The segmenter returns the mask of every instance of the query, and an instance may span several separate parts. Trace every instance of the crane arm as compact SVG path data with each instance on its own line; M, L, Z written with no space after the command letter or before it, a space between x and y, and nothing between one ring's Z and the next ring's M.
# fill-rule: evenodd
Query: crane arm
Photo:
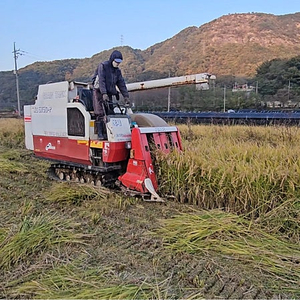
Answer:
M215 76L207 73L202 73L198 74L188 75L176 77L171 77L162 79L146 81L142 82L130 83L126 85L129 92L141 90L145 90L152 89L167 87L177 86L191 84L198 84L203 85L203 89L208 89L208 83L210 78L215 80Z

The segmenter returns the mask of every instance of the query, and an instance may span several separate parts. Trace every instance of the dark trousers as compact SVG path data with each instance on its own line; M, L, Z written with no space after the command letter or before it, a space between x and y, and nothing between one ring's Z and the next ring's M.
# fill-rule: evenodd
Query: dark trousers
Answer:
M103 100L103 97L99 89L94 89L93 92L93 101L94 113L96 118L95 122L97 127L98 135L99 139L105 139L107 138L106 131L106 125L105 127L106 119L106 115L110 115L114 113L113 109L112 96L109 95L110 101L108 102Z
M112 97L113 96L109 95L110 102L107 102L103 100L103 97L99 89L94 89L93 92L93 101L94 113L96 117L96 121L103 121L105 120L105 116L109 114L114 114L113 108Z

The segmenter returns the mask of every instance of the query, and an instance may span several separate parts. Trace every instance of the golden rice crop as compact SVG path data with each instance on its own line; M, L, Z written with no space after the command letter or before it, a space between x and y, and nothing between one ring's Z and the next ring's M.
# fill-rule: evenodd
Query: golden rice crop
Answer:
M0 145L1 145L13 148L23 148L24 146L24 123L23 119L5 118L0 119Z
M254 127L238 126L234 127L208 126L192 126L193 134L189 134L191 129L182 126L182 134L185 151L181 153L174 153L159 159L160 170L159 174L160 190L163 194L172 194L182 202L187 202L206 209L219 208L233 212L247 214L253 218L262 217L288 200L296 200L300 195L300 142L299 127ZM300 222L298 218L298 229L300 229Z

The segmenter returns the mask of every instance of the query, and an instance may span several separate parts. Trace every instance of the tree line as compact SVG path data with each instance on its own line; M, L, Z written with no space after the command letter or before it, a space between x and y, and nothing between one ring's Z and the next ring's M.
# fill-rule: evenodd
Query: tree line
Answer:
M263 110L276 109L300 109L300 55L291 59L275 59L265 62L257 68L255 76L251 78L231 76L231 75L218 77L215 81L210 80L210 89L206 91L195 89L195 86L188 86L176 88L171 88L171 110L182 111L226 111L230 109L238 110L243 109ZM161 91L149 91L139 95L134 95L135 106L137 110L151 110L166 111L168 106L168 88Z
M251 78L231 76L232 75L220 76L215 80L210 80L210 90L196 90L195 85L176 87L172 87L170 92L168 88L131 93L131 98L134 105L134 109L138 111L167 111L168 107L172 110L181 111L222 111L230 109L238 110L243 109L253 109L257 110L272 109L298 109L300 105L300 55L291 59L275 59L265 62L257 68L255 76ZM37 93L38 85L46 82L53 81L68 80L66 70L75 68L78 62L75 60L70 60L61 65L58 62L50 67L50 63L47 72L43 69L33 68L21 74L19 80L20 84L21 106L25 104L32 104ZM15 88L11 88L12 82L14 83L14 74L11 72L2 72L1 76L0 97L1 95L0 109L9 108L16 108ZM89 82L90 78L77 78L77 80ZM151 76L151 78L142 77L142 80L158 79ZM33 86L31 82L36 82ZM170 100L170 106L167 104Z

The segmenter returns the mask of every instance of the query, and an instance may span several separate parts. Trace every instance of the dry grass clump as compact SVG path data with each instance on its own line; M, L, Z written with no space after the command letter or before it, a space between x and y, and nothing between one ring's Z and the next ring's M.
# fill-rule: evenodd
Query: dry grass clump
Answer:
M299 244L300 238L300 199L298 198L296 199L292 198L285 201L281 204L269 212L259 217L255 222L259 223L271 233L275 234L280 233L285 235L292 241Z
M27 171L26 167L22 163L15 161L10 160L3 157L0 157L0 167L2 175L3 175L6 173L14 173L23 174L27 172Z
M21 151L19 148L19 150L13 149L5 149L4 147L0 146L0 167L1 173L2 175L10 173L14 173L22 175L31 172L31 165L26 163L28 162L23 160L28 160L29 156L29 151L25 150ZM45 162L44 165L45 167Z
M126 284L122 283L122 279L117 277L111 269L98 267L99 268L87 268L75 262L74 263L61 266L57 266L44 274L37 280L27 282L17 287L14 292L17 295L31 295L38 299L94 299L147 299L151 298L151 288L145 284Z
M59 246L65 243L83 243L84 234L77 234L75 230L79 225L70 220L64 219L64 220L59 216L47 214L41 214L41 215L29 217L25 217L17 229L12 228L10 232L7 232L6 237L3 238L0 246L0 270L4 271L9 269L19 263L25 263L30 261L34 255L42 253L55 245Z
M194 204L206 209L221 208L228 211L249 215L253 218L259 218L264 219L273 210L284 206L285 201L296 201L300 195L300 140L299 129L295 127L248 127L238 126L234 127L206 126L194 126L193 131L193 138L188 141L188 129L183 126L184 146L186 150L182 153L174 153L166 157L162 157L159 162L160 167L159 182L165 183L159 187L162 194L173 194L179 201ZM289 215L298 232L300 228L299 212L292 210Z
M0 228L0 245L6 237L7 233L8 230L4 228Z
M5 118L1 119L0 117L0 145L12 148L23 148L24 146L24 137L25 139L24 130L24 123L23 119Z
M45 196L47 201L60 203L65 204L67 203L80 205L84 200L91 200L97 198L99 199L108 197L109 191L108 189L98 189L91 185L87 185L76 183L59 183L52 186L47 192Z
M94 186L90 184L82 184L70 182L63 182L54 184L46 193L45 196L46 202L51 203L58 203L62 205L70 204L71 205L84 205L89 211L89 206L96 207L94 206L99 206L99 210L98 213L106 213L111 209L116 208L122 210L138 201L137 199L124 197L122 193L116 193L111 190L107 188Z
M268 234L258 226L237 215L224 212L217 210L213 210L195 213L185 214L180 214L171 219L161 220L161 227L157 230L155 234L163 238L165 247L172 251L186 252L196 254L207 254L217 253L234 260L240 260L251 267L257 269L262 272L276 277L278 281L277 289L283 289L287 288L289 292L295 293L300 296L299 288L300 282L300 251L298 246L274 235Z

